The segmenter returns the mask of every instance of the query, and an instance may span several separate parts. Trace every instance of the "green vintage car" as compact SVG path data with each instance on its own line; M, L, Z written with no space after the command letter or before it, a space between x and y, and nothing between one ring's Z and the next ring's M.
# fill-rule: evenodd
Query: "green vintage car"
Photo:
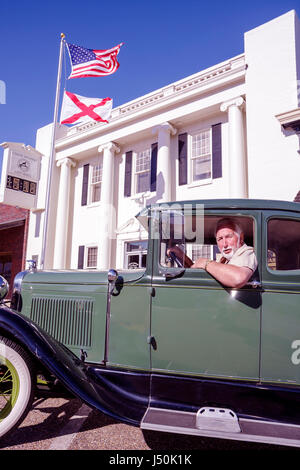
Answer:
M231 200L186 201L146 207L137 217L149 234L146 268L123 271L39 271L32 267L15 277L11 307L2 303L0 312L0 437L19 424L29 410L34 396L41 391L41 384L50 393L67 390L89 405L121 421L150 430L295 446L300 447L300 204L281 201ZM241 226L246 244L254 248L259 265L245 286L238 288L226 287L204 269L186 268L169 248L176 245L191 259L202 257L219 261L215 235L216 224L223 217L230 217ZM3 296L7 290L3 279L0 290Z

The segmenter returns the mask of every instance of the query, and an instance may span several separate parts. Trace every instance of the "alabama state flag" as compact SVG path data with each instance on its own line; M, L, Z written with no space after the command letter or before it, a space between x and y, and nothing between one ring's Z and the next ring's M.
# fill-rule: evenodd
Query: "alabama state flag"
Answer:
M112 98L106 98L102 99L96 98L91 98L85 97L66 91L65 90L63 101L60 120L61 124L69 124L93 122L99 122L108 123L111 115L112 105Z

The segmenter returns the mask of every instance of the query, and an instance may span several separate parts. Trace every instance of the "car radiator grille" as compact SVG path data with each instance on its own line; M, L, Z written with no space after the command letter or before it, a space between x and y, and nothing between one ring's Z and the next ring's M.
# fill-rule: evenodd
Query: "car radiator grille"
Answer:
M76 347L91 347L91 341L92 319L94 308L94 299L68 298L47 297L35 296L32 298L30 319L37 324L50 335L63 344Z

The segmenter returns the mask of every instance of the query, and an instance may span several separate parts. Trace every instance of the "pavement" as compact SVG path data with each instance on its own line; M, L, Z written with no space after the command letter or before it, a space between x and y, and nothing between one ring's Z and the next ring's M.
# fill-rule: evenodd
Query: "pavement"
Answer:
M256 451L265 451L269 452L280 451L284 453L293 449L288 447L198 437L149 431L142 431L137 427L118 422L98 411L92 409L75 398L38 398L34 402L31 410L21 425L16 429L0 439L0 450L49 451L89 450L122 451L141 451L168 452L175 456L179 453L188 456L194 451L202 452L209 451L213 452L222 451L248 451L252 453ZM189 461L185 464L189 467ZM173 463L178 464L175 459ZM152 461L152 466L156 466Z

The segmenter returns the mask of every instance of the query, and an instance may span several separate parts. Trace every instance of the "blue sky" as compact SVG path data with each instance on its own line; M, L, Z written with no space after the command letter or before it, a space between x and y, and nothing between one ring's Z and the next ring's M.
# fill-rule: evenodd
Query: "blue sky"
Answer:
M0 143L7 141L20 142L34 146L36 130L52 121L54 105L60 37L61 32L65 33L68 42L88 48L105 49L124 42L119 54L120 67L115 74L106 77L65 80L71 70L67 54L62 76L62 88L87 97L112 97L115 107L126 102L234 56L244 51L244 33L294 8L300 16L300 4L295 0L246 1L242 2L227 0L210 2L199 0L113 0L109 2L104 0L26 0L13 0L1 4L0 53L0 86L4 81L6 89L5 104L0 104ZM0 154L0 167L2 158L2 148Z

